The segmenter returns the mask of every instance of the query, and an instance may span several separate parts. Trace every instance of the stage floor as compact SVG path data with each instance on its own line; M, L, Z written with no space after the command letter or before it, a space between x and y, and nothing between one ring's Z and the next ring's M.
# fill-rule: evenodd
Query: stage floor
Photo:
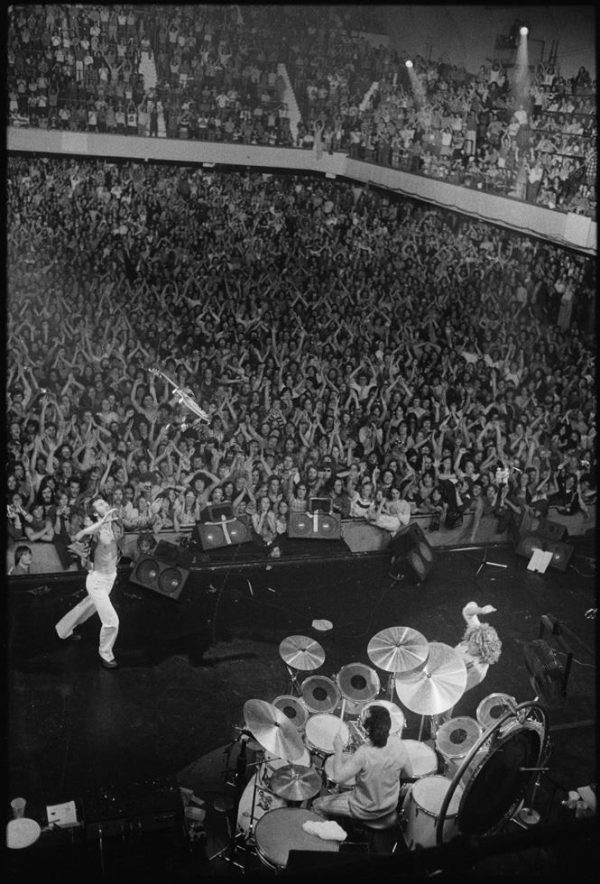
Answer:
M212 573L190 574L180 601L173 601L120 578L113 595L122 623L116 651L121 668L108 672L97 664L98 619L94 617L81 628L82 642L59 642L50 625L83 595L83 586L73 582L22 597L10 622L8 664L9 727L8 738L9 797L24 796L39 820L46 805L79 798L84 792L145 779L172 777L204 799L209 809L222 790L225 747L237 738L246 699L269 700L291 691L288 672L279 655L279 644L286 636L300 634L317 639L325 650L325 663L313 673L332 677L346 664L356 662L372 665L367 654L368 641L377 631L396 624L417 629L428 639L455 645L463 634L462 606L471 599L498 609L486 619L497 629L503 644L501 660L491 667L485 681L458 701L453 715L474 716L481 699L494 692L507 693L521 702L534 698L523 649L539 636L540 616L549 613L575 633L574 657L565 701L549 709L551 791L572 789L595 781L595 623L584 614L596 604L594 592L595 551L588 542L579 542L567 571L527 572L527 562L506 546L488 550L488 564L479 570L484 550L436 551L432 570L422 585L391 579L387 555L339 556L236 569L235 564ZM417 739L421 718L406 709L405 738ZM320 632L311 624L323 618L333 623L331 631ZM382 696L388 677L381 671Z

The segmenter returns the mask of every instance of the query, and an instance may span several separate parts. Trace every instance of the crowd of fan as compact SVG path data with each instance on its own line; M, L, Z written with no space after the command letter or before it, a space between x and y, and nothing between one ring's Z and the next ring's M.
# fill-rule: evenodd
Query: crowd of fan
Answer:
M277 73L277 51L255 29L243 27L237 7L197 6L182 7L122 6L50 6L42 7L17 7L9 18L8 49L8 79L9 115L14 124L94 132L235 141L271 145L292 143L287 109L282 101L283 82Z
M448 62L414 58L414 82L409 79L402 54L382 46L373 46L356 31L356 19L338 7L266 6L54 6L16 7L9 18L8 55L9 116L12 122L52 128L275 145L345 151L358 158L558 209L596 217L595 83L583 66L574 78L561 77L548 65L539 65L525 95L519 101L501 62L495 60L472 75ZM286 63L302 114L295 140L291 130L283 77L277 72L280 60ZM144 83L144 58L154 61L158 82Z
M550 503L585 518L595 495L595 382L592 343L595 269L591 259L448 212L341 182L254 173L211 174L204 170L131 163L14 157L8 159L8 529L12 543L54 542L65 567L81 561L71 542L85 518L86 503L99 491L118 509L129 532L189 529L207 504L230 503L237 517L251 519L256 533L269 545L286 529L289 512L303 511L312 497L330 497L334 513L369 519L393 530L417 513L430 513L430 529L456 527L465 512L475 512L471 537L488 514L513 531L527 514L547 512ZM208 423L194 418L187 395L208 413Z

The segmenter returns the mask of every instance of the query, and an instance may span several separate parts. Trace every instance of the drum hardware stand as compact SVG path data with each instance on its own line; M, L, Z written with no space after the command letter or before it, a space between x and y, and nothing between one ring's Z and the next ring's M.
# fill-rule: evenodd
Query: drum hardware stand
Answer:
M234 828L231 823L230 814L235 813L239 803L239 793L241 784L248 766L246 758L246 746L249 735L243 729L235 728L240 731L239 737L233 740L225 749L226 765L224 772L225 779L224 786L233 787L235 796L234 800L228 798L225 794L214 802L213 806L216 811L225 815L228 839L227 844L216 853L209 857L209 862L219 858L239 868L244 868L235 860L238 838ZM230 767L231 752L236 742L240 742L240 749L235 768ZM233 773L233 779L229 778Z
M508 566L505 564L489 561L488 561L487 557L488 553L488 549L485 545L484 550L483 558L475 574L476 578L483 568L483 567L487 565L501 568L506 569Z
M541 820L541 814L533 808L535 797L541 783L541 777L543 773L549 771L549 767L520 767L519 772L538 771L538 775L535 780L531 796L529 801L529 805L521 804L516 812L511 816L509 821L514 823L524 829L527 829L532 826L538 824Z
M290 692L295 693L301 697L302 695L301 687L299 681L298 682L297 670L292 669L287 663L286 667L289 676Z

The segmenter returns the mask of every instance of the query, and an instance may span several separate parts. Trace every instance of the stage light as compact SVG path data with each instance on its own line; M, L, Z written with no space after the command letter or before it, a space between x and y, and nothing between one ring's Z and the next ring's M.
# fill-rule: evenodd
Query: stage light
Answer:
M410 69L411 68L413 67L413 64L411 60L407 60L405 63L406 67Z
M524 26L522 27L521 27L519 32L521 36L527 36L528 34L528 28Z

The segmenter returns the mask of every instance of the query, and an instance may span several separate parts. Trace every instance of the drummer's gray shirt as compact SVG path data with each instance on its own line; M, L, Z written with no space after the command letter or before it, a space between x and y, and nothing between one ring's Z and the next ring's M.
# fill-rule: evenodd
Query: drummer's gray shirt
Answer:
M396 809L399 799L400 779L403 769L407 768L407 775L411 775L410 762L407 750L402 741L397 735L390 735L385 747L375 747L368 742L359 747L354 756L354 761L361 761L361 768L356 777L356 784L349 797L348 803L352 815L358 818L367 819L379 817L391 812Z

